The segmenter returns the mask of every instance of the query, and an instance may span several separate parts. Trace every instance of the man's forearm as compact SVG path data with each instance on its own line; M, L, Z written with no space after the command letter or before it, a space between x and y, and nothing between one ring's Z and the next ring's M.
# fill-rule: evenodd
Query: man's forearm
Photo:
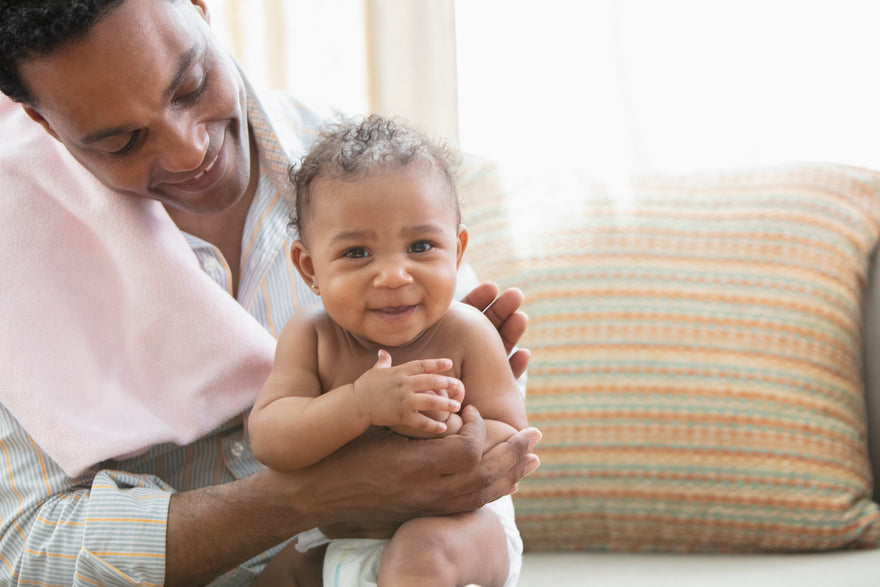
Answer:
M462 413L464 424L459 434L437 440L411 440L387 431L366 435L312 466L292 473L278 473L264 468L251 477L223 485L173 495L168 515L166 566L166 585L191 585L205 582L300 532L314 527L331 528L333 536L364 537L394 526L418 515L442 515L473 510L510 492L523 475L530 473L539 464L536 456L528 454L541 435L535 430L521 431L484 454L485 426L477 411L469 406Z
M251 477L234 482L176 494L172 496L168 514L165 585L188 585L203 584L300 532L316 526L318 522L309 515L309 501L304 484L289 475L283 484L275 482L272 472L262 471Z

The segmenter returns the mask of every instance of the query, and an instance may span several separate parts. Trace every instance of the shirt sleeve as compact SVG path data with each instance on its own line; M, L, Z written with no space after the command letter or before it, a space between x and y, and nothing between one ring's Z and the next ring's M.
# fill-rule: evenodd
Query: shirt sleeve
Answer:
M160 585L164 584L167 516L171 489L155 477L102 469L84 483L70 478L42 452L6 410L0 405L0 454L4 467L0 483L0 585L78 586L83 585Z

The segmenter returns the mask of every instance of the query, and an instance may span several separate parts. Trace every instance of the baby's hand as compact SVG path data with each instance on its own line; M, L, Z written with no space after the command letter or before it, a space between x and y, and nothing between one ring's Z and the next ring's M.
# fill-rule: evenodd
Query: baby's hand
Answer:
M422 413L432 419L442 422L446 422L449 418L451 414L450 412L441 411L437 411L431 410ZM446 390L428 390L423 393L439 395L443 397L449 397Z
M449 414L459 412L464 394L464 387L459 379L438 374L453 367L450 359L432 359L412 361L395 367L391 367L391 356L385 351L380 349L377 364L354 382L354 395L361 413L368 417L371 424L381 426L400 426L433 434L441 434L446 431L446 424L439 419L425 414L442 415L442 420L447 419Z

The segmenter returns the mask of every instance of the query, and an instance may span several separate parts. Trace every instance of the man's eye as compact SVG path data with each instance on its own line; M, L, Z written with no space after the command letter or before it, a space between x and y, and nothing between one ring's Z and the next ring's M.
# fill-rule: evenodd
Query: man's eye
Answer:
M208 87L209 83L209 74L206 72L199 85L196 89L179 97L175 101L176 103L185 105L196 101L205 91Z
M409 250L410 253L423 253L430 250L435 247L431 242L425 241L416 241L410 245Z
M343 253L345 257L353 259L362 259L367 257L370 255L366 249L359 247L355 247L348 249Z
M129 141L121 148L117 150L109 152L110 156L119 157L123 156L131 151L136 145L140 136L141 130L136 130L131 133Z

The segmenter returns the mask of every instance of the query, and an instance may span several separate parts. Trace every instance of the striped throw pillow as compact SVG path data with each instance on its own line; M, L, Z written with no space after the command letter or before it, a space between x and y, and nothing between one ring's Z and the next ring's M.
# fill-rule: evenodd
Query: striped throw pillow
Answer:
M506 188L492 164L471 160L462 169L461 194L471 239L467 257L482 278L524 289L530 325L523 344L532 350L527 393L528 418L545 434L538 450L543 466L520 483L515 499L518 523L527 550L587 550L679 552L785 552L880 546L880 512L871 497L872 481L867 451L861 344L862 305L870 256L880 233L880 173L834 165L813 165L638 180L617 188L583 182L557 200L536 191Z

